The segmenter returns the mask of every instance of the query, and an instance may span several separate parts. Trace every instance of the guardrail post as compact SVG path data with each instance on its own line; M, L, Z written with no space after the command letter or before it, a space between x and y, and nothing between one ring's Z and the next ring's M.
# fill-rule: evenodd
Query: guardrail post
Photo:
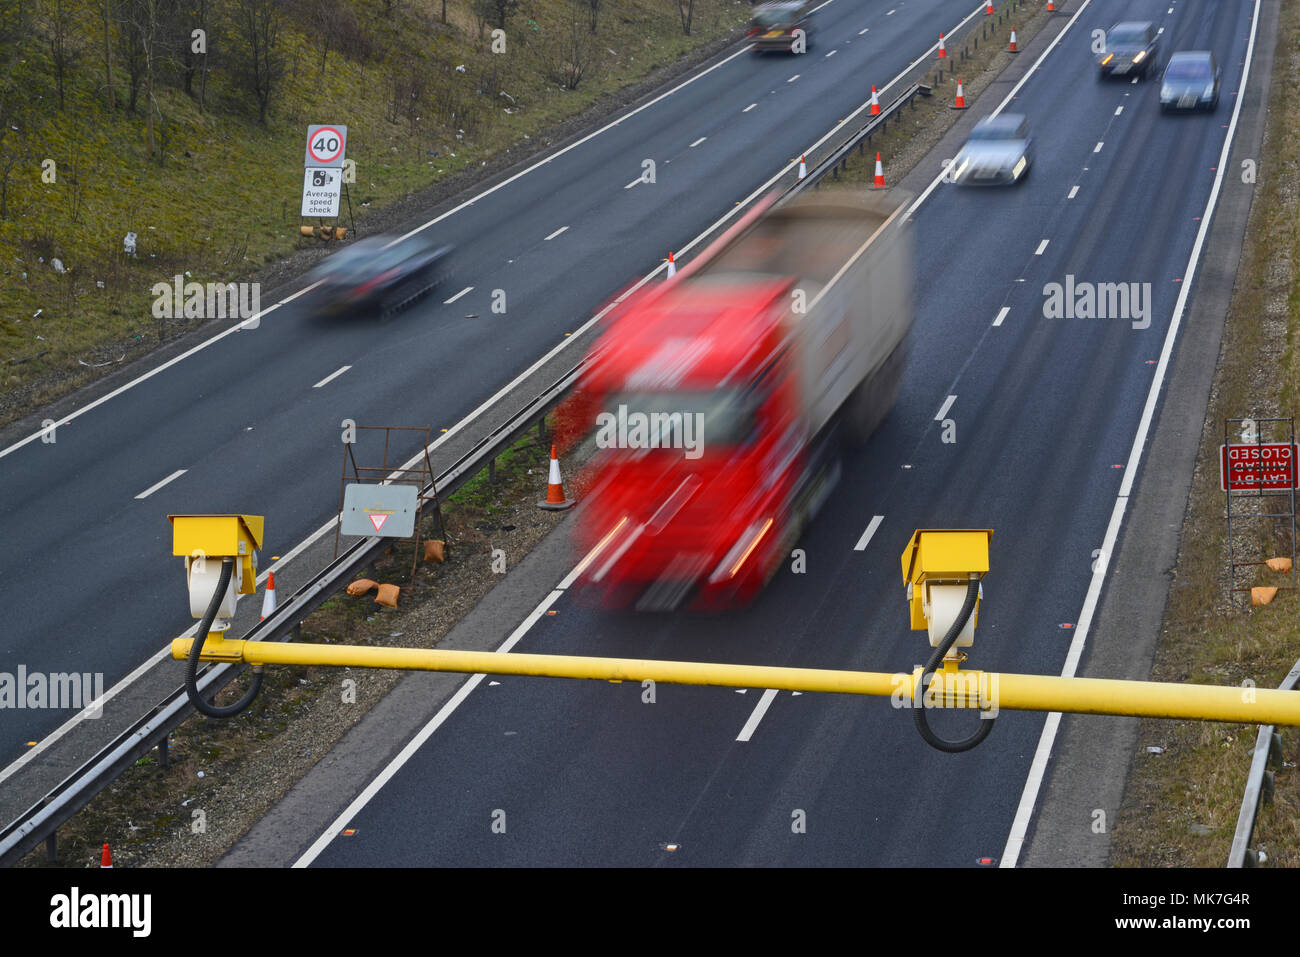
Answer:
M1271 770L1265 770L1261 784L1261 795L1262 803L1269 805L1273 804L1274 790L1274 772Z
M1268 760L1271 765L1278 766L1282 766L1284 759L1281 736L1276 730L1270 737Z
M58 863L57 838L57 829L55 829L45 838L46 862L52 864Z
M488 475L490 484L496 484L496 476L495 472L496 458L494 455L489 461L488 466Z
M539 441L542 445L546 445L545 419L544 417L538 420L538 437Z
M169 742L170 734L166 734L157 744L159 765L162 769L169 767Z

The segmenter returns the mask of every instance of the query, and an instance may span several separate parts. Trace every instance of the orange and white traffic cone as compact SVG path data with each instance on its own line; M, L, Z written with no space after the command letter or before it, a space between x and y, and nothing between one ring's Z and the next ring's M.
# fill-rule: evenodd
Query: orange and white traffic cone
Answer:
M1018 53L1017 40L1015 28L1013 28L1011 32L1008 52L1013 53Z
M550 461L547 494L546 500L539 503L539 507L550 510L563 510L570 507L575 503L565 497L555 446L552 444Z
M987 15L994 15L995 11L991 0L987 1L985 13Z
M878 97L876 88L873 84L870 109L870 115L878 115L882 112L878 101Z
M676 272L676 268L674 260L674 254L670 250L667 262L668 264L666 274L666 278L671 278L675 276Z
M266 586L260 620L264 620L274 612L277 606L274 572L268 572L268 578Z
M1053 0L1048 0L1047 7L1047 12L1055 12L1055 6Z
M101 869L112 869L113 865L111 855L110 848L108 843L104 843L101 854Z
M954 109L963 110L967 108L964 97L962 80L958 77L955 101L952 107Z
M877 152L876 156L873 188L886 188L886 184L884 178L882 161L880 152Z
M805 178L807 173L806 166L806 159L804 154L801 154L798 172L798 178L801 182Z
M947 54L945 46L944 37L943 33L940 33L939 38L937 57L938 59L947 58Z

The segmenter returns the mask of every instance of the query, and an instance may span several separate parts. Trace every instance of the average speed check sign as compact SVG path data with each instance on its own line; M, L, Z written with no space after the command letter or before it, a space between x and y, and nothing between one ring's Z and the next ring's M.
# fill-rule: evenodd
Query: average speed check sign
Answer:
M344 165L347 131L346 125L309 125L305 157L305 167L325 167L340 168Z
M342 170L335 168L324 168L308 167L305 171L302 199L301 216L306 217L337 217L339 208L342 182Z

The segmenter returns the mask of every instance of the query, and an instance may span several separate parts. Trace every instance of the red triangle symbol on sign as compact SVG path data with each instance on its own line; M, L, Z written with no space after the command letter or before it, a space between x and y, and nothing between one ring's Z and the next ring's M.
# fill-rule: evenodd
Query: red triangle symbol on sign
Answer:
M389 516L388 514L372 514L368 516L377 532L379 531Z

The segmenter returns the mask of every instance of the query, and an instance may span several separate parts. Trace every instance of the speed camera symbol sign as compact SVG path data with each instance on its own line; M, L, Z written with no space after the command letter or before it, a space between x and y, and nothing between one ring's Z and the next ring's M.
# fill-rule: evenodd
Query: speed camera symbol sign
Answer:
M322 167L341 168L344 164L347 130L346 125L309 125L305 157L305 167Z

